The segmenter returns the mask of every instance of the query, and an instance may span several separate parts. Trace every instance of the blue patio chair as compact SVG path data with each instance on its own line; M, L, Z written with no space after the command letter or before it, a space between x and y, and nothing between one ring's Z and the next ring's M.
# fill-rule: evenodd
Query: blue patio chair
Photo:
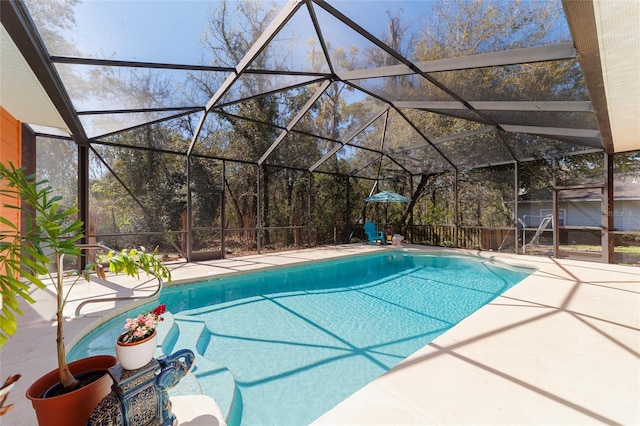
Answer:
M380 241L381 245L385 245L385 237L383 232L378 232L374 223L367 221L364 225L365 232L367 235L370 246L376 241Z

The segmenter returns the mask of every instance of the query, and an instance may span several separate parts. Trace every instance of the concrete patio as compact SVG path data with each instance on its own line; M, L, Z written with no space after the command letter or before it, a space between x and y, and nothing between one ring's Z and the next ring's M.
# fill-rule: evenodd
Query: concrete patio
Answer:
M355 425L494 424L640 424L640 269L636 267L462 250L445 250L464 255L491 258L508 264L535 267L536 272L435 340L316 420L313 425ZM1 349L0 368L2 380L12 374L23 374L7 400L16 407L0 420L1 425L36 425L35 414L23 393L37 377L55 368L54 297L50 290L33 292L36 305L24 305L18 333ZM175 283L205 279L267 268L394 248L363 245L345 245L203 262L170 264ZM155 282L139 283L123 277L114 277L114 285L78 284L68 305L67 313L71 318L77 305L87 298L103 295L144 295L154 291ZM79 318L69 319L65 329L68 348L98 324L125 310L126 303L87 304ZM181 424L225 424L213 406L203 410L204 401L180 397L173 405ZM404 250L435 250L417 246L404 246Z

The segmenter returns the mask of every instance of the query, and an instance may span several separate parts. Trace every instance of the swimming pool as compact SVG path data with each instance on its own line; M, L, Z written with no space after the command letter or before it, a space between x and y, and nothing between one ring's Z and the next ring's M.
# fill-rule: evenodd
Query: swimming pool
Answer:
M160 296L160 303L166 303L178 323L186 327L200 322L204 333L178 342L191 341L191 349L233 372L238 392L230 424L239 422L243 425L298 425L307 424L514 285L532 272L469 257L417 254L395 251L298 266L166 288ZM98 353L113 353L113 343L120 332L125 314L98 328L73 348L70 355L72 359ZM204 392L217 399L216 381L203 376L201 383Z

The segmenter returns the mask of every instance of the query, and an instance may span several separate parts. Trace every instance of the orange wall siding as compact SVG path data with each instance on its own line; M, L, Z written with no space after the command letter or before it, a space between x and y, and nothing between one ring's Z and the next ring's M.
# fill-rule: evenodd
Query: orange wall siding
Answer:
M6 165L10 160L17 168L21 163L21 123L8 113L5 109L0 106L0 160Z
M18 168L21 164L21 123L8 113L5 109L0 106L0 161L4 164L11 162ZM7 218L12 222L19 225L20 219L20 210L4 208L5 204L17 205L17 200L5 197L0 194L0 216ZM0 231L4 230L5 226L0 223ZM4 182L1 184L4 186ZM0 273L4 272L0 270Z

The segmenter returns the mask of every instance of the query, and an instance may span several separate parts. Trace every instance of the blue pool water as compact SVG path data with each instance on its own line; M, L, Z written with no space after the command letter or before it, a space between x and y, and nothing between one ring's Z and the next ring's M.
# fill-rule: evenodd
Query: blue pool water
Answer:
M344 259L165 288L159 298L174 315L204 322L208 338L191 348L233 372L242 402L241 425L302 425L307 424L438 336L530 274L531 270L515 269L478 259L439 255L416 255L398 251ZM113 353L113 344L124 323L122 315L98 328L73 348L70 355L72 359L98 353ZM146 306L154 307L157 301Z

